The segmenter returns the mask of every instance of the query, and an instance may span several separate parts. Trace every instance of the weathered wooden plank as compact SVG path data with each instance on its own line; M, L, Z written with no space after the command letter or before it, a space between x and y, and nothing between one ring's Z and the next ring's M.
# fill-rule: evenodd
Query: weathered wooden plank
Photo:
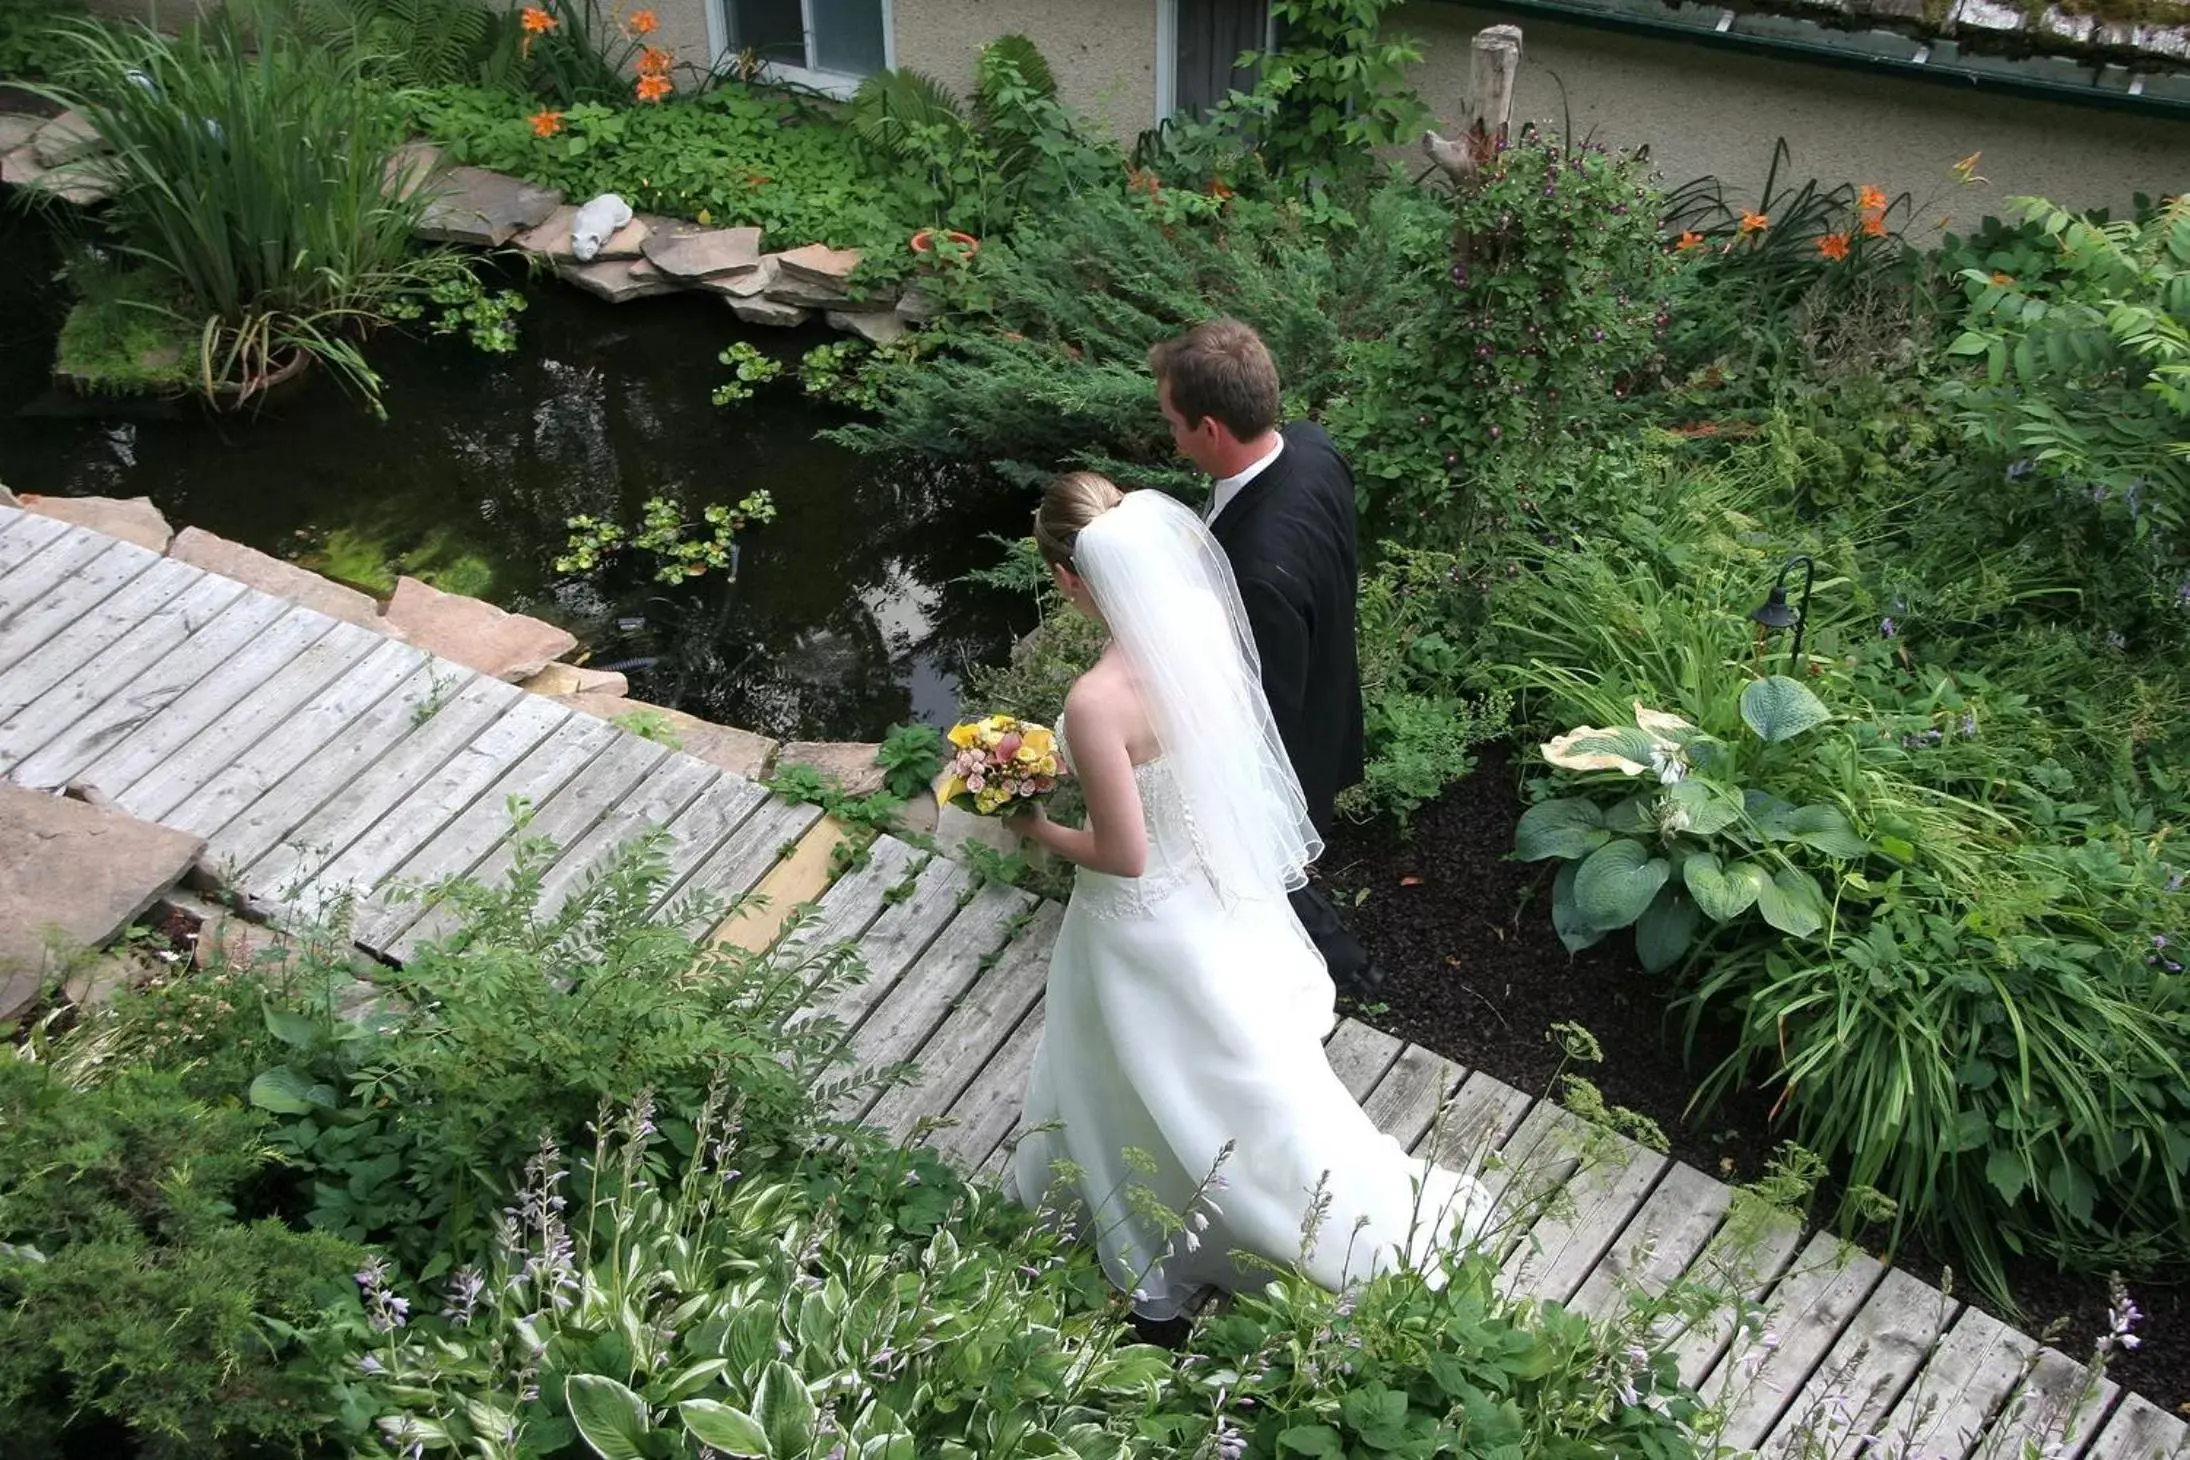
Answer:
M1430 1130L1416 1144L1414 1153L1432 1155L1439 1165L1458 1171L1475 1171L1517 1133L1532 1105L1528 1095L1478 1070L1468 1075Z
M1403 1048L1401 1041L1356 1020L1345 1018L1323 1048L1331 1069L1358 1102L1364 1101L1388 1069L1395 1063Z
M1683 1274L1719 1226L1733 1195L1730 1188L1683 1163L1675 1162L1628 1226L1616 1238L1575 1295L1571 1307L1594 1318L1609 1318L1622 1310L1624 1300L1631 1292L1655 1299Z
M516 702L524 692L478 675L461 686L435 663L428 663L356 717L340 735L274 785L246 811L210 836L206 864L222 869L225 883L262 889L276 900L345 848Z
M430 656L406 643L383 639L345 672L339 674L282 722L194 791L157 815L163 823L211 836L288 775L311 760L357 718L425 669Z
M953 1123L935 1132L929 1142L945 1162L962 1171L977 1170L1005 1141L1020 1124L1025 1092L1042 1034L1044 1012L1038 1003L1028 1011L1002 1048L987 1060L978 1077L943 1113Z
M37 551L0 578L0 626L4 626L114 546L131 546L138 554L146 551L88 531L60 523L60 531Z
M1800 1251L1804 1225L1791 1215L1736 1196L1730 1204L1727 1218L1684 1277L1747 1304L1762 1300ZM1722 1302L1709 1317L1677 1336L1672 1346L1678 1360L1681 1382L1691 1387L1699 1386L1727 1350L1739 1327L1747 1345L1753 1348L1765 1331L1759 1326L1752 1333L1732 1302Z
M511 832L510 802L519 801L536 808L560 791L588 764L626 737L613 726L583 712L573 712L481 792L452 820L438 815L424 839L382 879L382 892L357 910L352 935L364 946L379 951L391 943L421 915L417 902L388 895L397 884L419 889L469 872ZM532 699L520 693L514 712L524 709L530 726ZM425 793L446 800L456 795L456 781L444 790ZM470 757L476 765L495 765L491 755Z
M337 621L323 615L276 600L278 616L177 695L157 705L131 733L115 741L74 776L117 799L126 791L329 633ZM172 675L145 676L164 686Z
M866 1114L866 1123L877 1126L899 1141L908 1137L924 1115L945 1109L965 1090L1042 994L1051 950L1062 918L1062 908L1046 904L985 976L980 978L914 1057L919 1068L911 1083L886 1091Z
M789 958L811 955L836 944L857 940L885 908L891 891L914 874L923 854L895 837L881 835L867 849L863 863L838 878L814 904L817 914L784 939L780 949Z
M1028 894L1000 883L990 883L978 891L851 1032L844 1050L855 1066L875 1071L910 1061L979 976L983 960L999 956L1016 924L1036 903ZM831 1114L841 1119L856 1119L868 1109L875 1097L859 1096L840 1104Z
M683 753L669 752L647 772L633 794L606 807L596 823L562 848L560 854L542 876L534 910L543 919L556 916L593 873L608 866L620 849L637 837L666 828L721 776L720 769Z
M1828 1233L1813 1237L1788 1275L1775 1288L1765 1304L1764 1332L1753 1339L1738 1338L1699 1391L1705 1403L1726 1405L1726 1419L1719 1439L1735 1449L1755 1449L1825 1357L1885 1273L1882 1265L1866 1254L1850 1249Z
M339 621L331 629L126 787L108 791L125 810L149 820L160 820L265 736L279 732L294 711L337 680L357 672L369 655L388 652L391 642L381 633Z
M2049 1347L2042 1347L2012 1397L1972 1453L1983 1460L2021 1460L2031 1446L2048 1460L2079 1460L2097 1436L2105 1416L2120 1391L2114 1380L2093 1377L2088 1367Z
M1590 1144L1590 1156L1566 1186L1554 1208L1538 1220L1506 1263L1500 1275L1508 1292L1566 1303L1571 1299L1653 1189L1668 1165L1665 1157L1615 1133L1593 1128L1585 1138Z
M265 595L243 592L209 613L146 625L150 638L129 653L138 671L110 694L98 686L83 686L81 709L61 725L42 724L39 740L11 738L0 764L20 784L41 789L62 787L81 777L86 767L168 713L208 718L252 683L246 673L222 673L236 657L263 639L286 615L307 622L292 605ZM273 666L255 660L260 674ZM192 596L212 590L204 584Z
M2128 1393L2092 1442L2085 1460L2174 1460L2190 1441L2190 1426L2140 1396Z
M1961 1305L1900 1269L1887 1270L1882 1280L1759 1447L1760 1460L1817 1460L1856 1453L1877 1431L1923 1365Z
M11 673L18 662L73 624L91 614L110 597L164 559L131 543L102 539L108 546L76 569L68 579L0 619L0 674Z
M693 805L670 825L662 850L668 876L648 916L665 920L681 910L676 906L690 895L699 895L701 901L712 906L717 900L714 894L698 894L692 877L714 854L727 845L765 804L770 794L763 785L727 772L708 785Z
M160 558L126 585L35 647L0 675L0 722L12 718L68 681L83 666L205 576L200 568Z
M786 848L794 845L824 815L821 807L772 797L687 879L687 888L708 893L717 902L732 903L752 890L782 857ZM718 921L712 916L694 916L684 928L691 937L703 938Z
M861 938L860 950L867 977L819 998L795 1023L806 1017L834 1019L847 1030L854 1029L897 983L914 961L941 935L968 897L973 874L959 862L945 857L933 857L920 872L909 895L889 904Z
M1482 1240L1486 1249L1500 1261L1542 1213L1545 1204L1577 1168L1582 1133L1588 1129L1550 1100L1536 1102L1480 1175L1497 1210L1497 1220Z
M4 577L61 537L67 525L58 519L11 509L4 509L8 514L4 524L0 524L0 589L5 589Z
M1413 1150L1435 1124L1441 1110L1466 1078L1467 1070L1418 1045L1409 1044L1380 1079L1363 1106L1378 1128L1393 1136L1404 1149Z
M1976 1308L1964 1308L1879 1431L1881 1443L1869 1452L1880 1456L1930 1460L1963 1460L1976 1448L1981 1434L2038 1357L2038 1344Z
M232 581L199 572L184 590L131 626L126 632L14 710L0 717L0 768L21 761L127 688L131 682L216 616L246 590Z
M573 845L610 811L633 793L670 753L665 746L619 730L616 740L541 804L524 833L526 840L543 840L561 849ZM456 914L446 904L425 907L416 922L380 952L405 962L417 947L456 930ZM518 841L506 833L465 876L484 888L502 887L516 860Z

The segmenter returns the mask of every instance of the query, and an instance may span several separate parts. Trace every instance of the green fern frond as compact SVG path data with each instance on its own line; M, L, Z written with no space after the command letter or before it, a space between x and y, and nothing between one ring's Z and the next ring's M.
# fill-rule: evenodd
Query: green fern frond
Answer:
M901 68L879 72L864 80L853 97L846 120L858 140L891 156L902 156L916 133L940 127L960 131L967 130L967 119L960 100L941 82L917 70Z

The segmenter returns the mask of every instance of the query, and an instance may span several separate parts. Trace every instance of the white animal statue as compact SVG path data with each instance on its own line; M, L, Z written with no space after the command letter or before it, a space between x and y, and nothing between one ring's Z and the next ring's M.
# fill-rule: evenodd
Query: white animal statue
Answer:
M572 251L577 260L584 262L594 259L608 239L632 220L633 211L629 204L619 196L613 193L596 196L579 208L572 222Z

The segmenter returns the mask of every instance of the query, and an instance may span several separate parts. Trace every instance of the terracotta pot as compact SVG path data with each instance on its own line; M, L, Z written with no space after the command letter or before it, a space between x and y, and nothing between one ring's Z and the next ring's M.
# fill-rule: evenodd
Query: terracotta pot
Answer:
M936 235L940 233L961 250L963 258L970 259L979 252L980 241L971 235L957 230L941 230L929 228L918 231L910 239L911 250L916 254L927 256L934 252Z

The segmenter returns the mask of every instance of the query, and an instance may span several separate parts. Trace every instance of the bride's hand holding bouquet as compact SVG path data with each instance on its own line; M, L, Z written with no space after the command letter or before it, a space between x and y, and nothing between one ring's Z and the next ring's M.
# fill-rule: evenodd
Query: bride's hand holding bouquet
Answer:
M954 752L935 787L938 801L984 817L1002 817L1013 822L1030 813L1040 817L1042 799L1054 790L1062 768L1054 733L1051 729L1000 714L955 725L947 734Z

